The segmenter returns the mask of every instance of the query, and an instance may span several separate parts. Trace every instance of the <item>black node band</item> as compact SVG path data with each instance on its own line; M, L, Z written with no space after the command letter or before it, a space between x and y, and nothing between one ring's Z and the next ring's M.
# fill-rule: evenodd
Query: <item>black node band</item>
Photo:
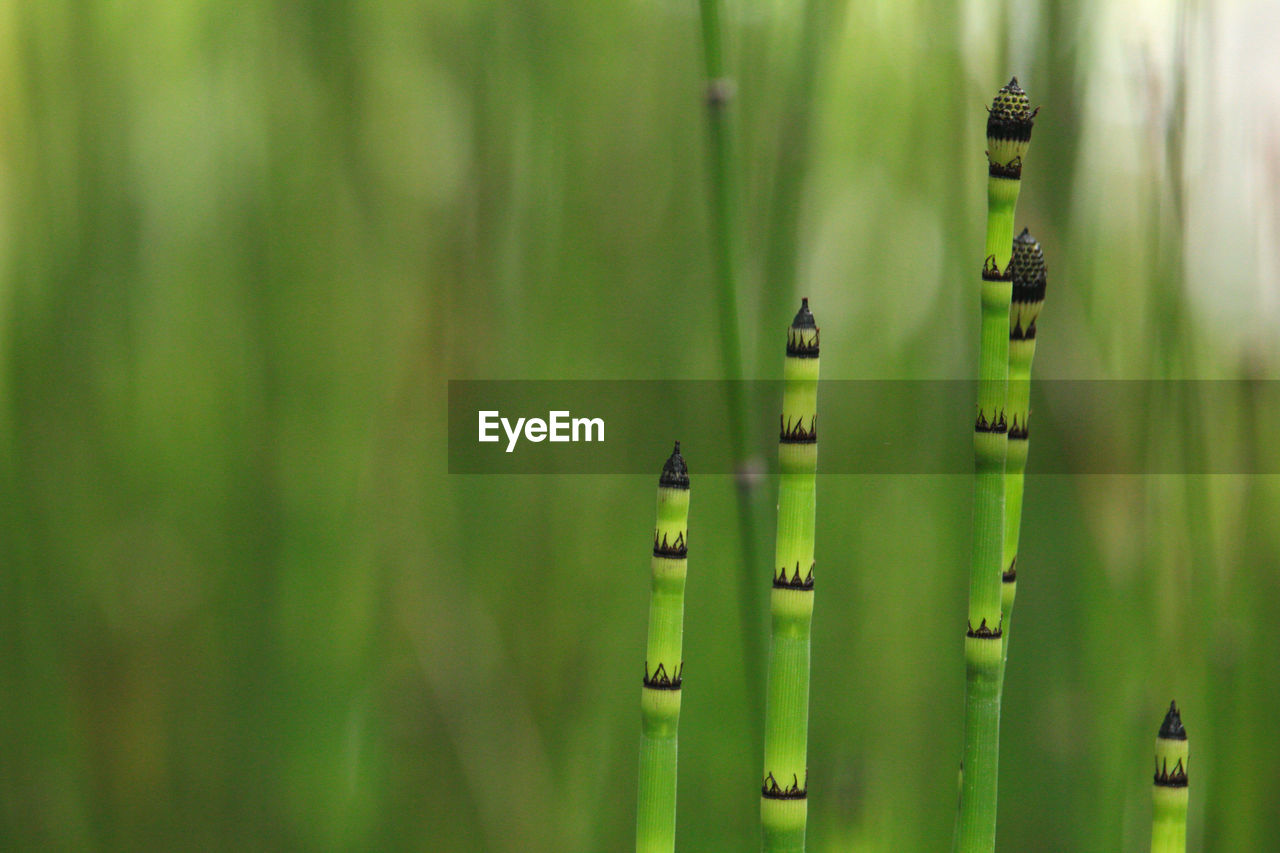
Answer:
M766 799L783 800L802 800L807 798L807 779L804 787L801 787L797 776L793 773L793 784L785 788L780 786L771 772L766 775L762 787L762 797Z
M966 633L966 637L978 639L998 639L1002 637L1002 629L998 626L994 629L988 628L985 617L976 631L970 624Z
M816 562L811 565L806 576L802 577L800 573L800 565L798 561L792 574L789 578L785 567L781 568L778 573L774 575L772 584L773 588L782 589L790 589L804 591L812 591L814 587L814 570Z
M988 422L985 415L980 410L975 423L975 432L982 433L1006 433L1008 429L1006 416L1002 413L997 417Z
M995 162L989 162L989 177L1015 180L1020 180L1022 167L1021 157L1002 165Z
M654 539L653 556L658 557L677 559L687 558L688 549L683 532L678 534L674 542L669 543L666 534L663 534L661 542L659 542L657 532L655 531Z
M649 675L646 661L643 683L645 688L657 690L678 691L682 688L682 675L683 663L679 664L674 678L669 677L665 670L664 665L660 663L652 676Z

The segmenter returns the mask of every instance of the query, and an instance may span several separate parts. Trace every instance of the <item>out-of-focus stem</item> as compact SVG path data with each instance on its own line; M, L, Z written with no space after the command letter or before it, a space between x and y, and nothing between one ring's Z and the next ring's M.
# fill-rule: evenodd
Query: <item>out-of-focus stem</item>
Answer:
M739 274L738 171L735 154L731 107L736 88L724 68L724 40L721 0L700 0L701 28L706 85L705 99L708 120L709 148L708 164L712 246L723 379L728 380L728 439L736 471L740 557L738 579L741 641L745 660L758 660L762 654L759 627L762 621L762 599L753 582L757 561L754 509L760 467L751 454L750 408L745 389L738 303ZM758 741L761 715L761 690L753 669L747 668L747 690L752 710L753 730Z

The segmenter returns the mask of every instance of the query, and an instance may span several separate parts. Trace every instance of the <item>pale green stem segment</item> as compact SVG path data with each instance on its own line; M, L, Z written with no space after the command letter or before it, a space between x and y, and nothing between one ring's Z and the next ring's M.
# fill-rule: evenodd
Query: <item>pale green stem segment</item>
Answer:
M1189 794L1187 770L1189 751L1187 737L1175 702L1170 707L1156 740L1153 803L1152 853L1186 853L1186 830Z
M989 165L986 249L981 285L980 381L974 439L975 455L974 527L966 640L966 708L960 810L954 848L961 853L991 853L995 847L1001 677L1003 654L1001 631L1001 585L1004 531L1009 335L1009 315L1012 292L1012 266L1013 220L1020 187L1022 157L1029 143L1033 113L1015 79L997 94L988 121L988 151Z
M966 707L960 818L956 849L964 853L992 853L995 837L1002 647L1000 623L1005 500L1004 487L1007 440L1006 400L1008 367L1008 320L1012 286L1003 273L993 272L990 260L982 278L982 331L978 415L974 430L975 462L974 526L967 633L965 643L966 669ZM1012 218L1012 204L993 207L989 220ZM1008 264L1008 254L997 256L995 263ZM1004 231L1002 222L993 227ZM1007 185L998 188L1007 194Z
M780 420L780 477L776 547L771 596L772 628L768 676L761 809L763 851L804 851L807 817L807 745L811 619L813 608L814 541L817 446L817 385L819 373L819 332L805 299L788 333L782 412Z
M637 853L672 853L675 843L677 756L677 737L681 698L683 660L682 649L684 594L687 566L687 523L689 500L689 484L686 467L677 442L673 453L664 467L657 494L657 519L654 538L649 627L641 705L642 717L636 844Z
M1011 432L1008 438L1005 484L1005 528L1003 560L1001 611L1002 637L1002 659L1007 660L1012 611L1016 596L1017 576L1016 571L1025 481L1025 471L1029 448L1029 438ZM1030 356L1023 355L1027 349L1034 351L1034 341L1010 342L1009 409L1013 413L1012 423L1018 423L1018 409L1023 390L1029 394L1030 378Z
M1005 484L1006 492L1002 587L1002 685L1003 666L1007 663L1012 611L1016 596L1017 568L1026 466L1028 457L1030 432L1029 425L1032 366L1036 349L1037 322L1044 300L1046 284L1046 270L1042 250L1025 228L1014 241L1012 260L1013 272L1013 297L1010 315L1008 398L1009 424Z

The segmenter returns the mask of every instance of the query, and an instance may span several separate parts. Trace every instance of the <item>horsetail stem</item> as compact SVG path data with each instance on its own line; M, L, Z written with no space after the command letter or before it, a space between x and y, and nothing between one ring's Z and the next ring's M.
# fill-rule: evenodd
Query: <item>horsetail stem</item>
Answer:
M1029 422L1031 373L1036 347L1036 322L1043 304L1047 285L1046 268L1041 247L1025 227L1013 243L1012 260L1013 280L1009 330L1008 412L1009 420L1005 485L1006 489L1001 612L1002 644L1002 659L1007 660L1011 613L1015 601L1017 576L1016 563L1019 545L1026 463L1029 449Z
M819 330L805 298L788 331L779 442L780 476L776 548L771 597L772 625L767 691L761 812L763 851L804 851L807 817L807 744L811 618L813 606L814 541L817 444L817 383L819 372Z
M1001 630L1001 582L1003 549L1007 418L1006 414L1009 342L1008 326L1012 287L1012 254L1013 218L1020 186L1022 159L1029 144L1035 114L1015 78L997 94L990 109L987 126L989 171L986 253L982 271L981 306L980 377L975 435L975 480L974 529L965 653L967 676L960 812L955 847L961 853L991 853L995 840L1002 647Z
M1186 853L1186 826L1188 806L1188 741L1176 702L1172 702L1159 731L1156 742L1153 799L1152 853Z
M699 0L706 84L705 97L708 125L708 173L712 248L719 322L719 336L723 373L727 379L728 439L737 481L737 512L740 555L738 585L739 627L744 659L757 660L763 650L757 625L762 621L763 598L754 587L754 573L761 546L756 536L757 480L754 470L753 437L750 428L750 402L745 391L744 375L738 303L740 226L739 221L740 172L737 161L731 109L735 88L733 79L726 75L722 0ZM749 670L747 687L753 735L758 743L760 735L761 701L758 674Z
M674 851L676 803L677 737L681 700L684 593L687 565L687 523L689 500L689 478L678 440L662 471L657 492L657 518L654 536L648 639L641 701L642 725L638 793L636 852Z

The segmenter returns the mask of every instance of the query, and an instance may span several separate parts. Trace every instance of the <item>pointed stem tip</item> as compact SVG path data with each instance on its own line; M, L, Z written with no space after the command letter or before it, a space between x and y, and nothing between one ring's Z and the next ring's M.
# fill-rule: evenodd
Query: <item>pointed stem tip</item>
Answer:
M677 439L674 444L674 449L671 455L664 464L658 486L679 489L688 489L690 483L686 464L680 452L680 443Z
M1168 740L1187 740L1187 734L1181 720L1180 712L1175 701L1171 701L1170 707L1159 730L1158 738Z
M802 303L792 323L792 328L803 329L809 329L816 328L816 322L814 317L809 308L807 297L802 299Z

